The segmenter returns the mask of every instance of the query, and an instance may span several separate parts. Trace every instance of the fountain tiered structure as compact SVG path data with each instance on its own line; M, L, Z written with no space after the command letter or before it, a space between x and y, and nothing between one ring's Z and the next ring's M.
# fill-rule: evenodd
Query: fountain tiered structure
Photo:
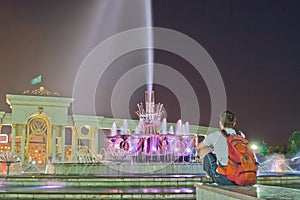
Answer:
M152 91L151 98L148 97L148 93L149 92L145 91L145 105L146 109L145 110L142 103L141 103L137 105L138 109L136 113L139 117L141 123L139 125L136 130L138 132L135 134L140 134L141 132L146 135L157 135L158 133L158 128L160 124L161 120L161 117L164 115L163 104L158 103L156 106L154 99L154 91ZM149 102L149 99L151 99L151 102Z

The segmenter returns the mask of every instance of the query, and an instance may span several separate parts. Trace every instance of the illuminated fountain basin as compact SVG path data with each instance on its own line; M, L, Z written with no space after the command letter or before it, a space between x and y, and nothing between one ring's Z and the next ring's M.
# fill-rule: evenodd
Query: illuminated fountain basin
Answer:
M290 175L295 176L299 176L300 174L300 161L299 156L296 156L290 159L286 158L285 155L281 154L276 154L276 153L270 156L256 156L259 163L258 177L259 176L264 176L266 177L279 176L277 177Z
M100 162L112 166L117 165L119 170L120 165L130 165L130 170L125 170L129 173L136 172L141 172L141 170L134 170L142 165L142 172L149 173L175 163L182 163L186 166L191 163L199 166L199 163L195 162L197 157L195 149L196 140L196 136L189 133L189 123L187 122L183 125L182 120L178 120L175 131L172 126L167 131L167 123L165 110L163 108L163 104L155 104L154 97L154 92L151 93L151 98L149 98L149 94L146 90L145 95L145 109L142 103L137 105L138 111L136 112L139 117L139 122L134 131L128 130L127 124L127 120L124 120L123 126L120 127L120 131L118 133L116 123L112 124L111 134L108 137L109 146L105 149L101 149L99 158L102 158ZM198 168L197 172L202 171Z

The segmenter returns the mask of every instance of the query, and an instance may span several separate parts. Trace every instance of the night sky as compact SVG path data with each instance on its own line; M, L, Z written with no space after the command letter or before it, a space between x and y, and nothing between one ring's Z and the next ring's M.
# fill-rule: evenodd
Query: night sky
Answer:
M167 28L184 34L196 41L204 48L213 60L221 74L226 91L227 103L227 108L235 113L238 118L237 128L245 132L252 141L264 141L270 145L281 145L287 143L289 137L293 131L300 130L299 124L300 114L300 1L275 0L271 1L252 0L248 1L201 1L154 0L152 10L153 26ZM135 28L146 26L146 13L145 2L138 0L83 1L50 0L41 1L26 0L28 1L0 0L0 110L10 112L9 106L5 102L5 94L21 94L25 89L33 90L42 85L47 89L58 92L63 97L72 97L72 92L77 73L87 55L100 43L114 34ZM118 114L112 114L111 107L111 99L114 86L123 75L135 66L146 63L147 50L136 50L121 56L110 64L99 81L95 95L95 102L96 114L108 117L122 117L122 113ZM217 126L217 116L211 116L211 102L207 86L201 76L186 59L165 50L154 50L154 61L171 67L181 74L191 85L197 97L201 118L189 120L191 124L208 125L211 117L216 120L211 123ZM154 88L157 102L164 103L168 116L168 121L174 122L180 118L180 103L174 92L166 86L154 83ZM144 99L143 93L146 89L146 85L137 88L130 98L128 107L131 117L135 119L136 104ZM77 104L75 99L73 110L69 113L82 114L93 114L88 106L82 101ZM30 80L40 74L42 75L42 84L30 86Z

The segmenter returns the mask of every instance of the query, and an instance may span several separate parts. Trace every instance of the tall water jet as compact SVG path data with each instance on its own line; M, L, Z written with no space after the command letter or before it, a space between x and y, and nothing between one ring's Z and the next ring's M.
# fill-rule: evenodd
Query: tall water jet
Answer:
M185 125L185 133L188 135L190 132L189 126L189 122L186 122Z
M111 134L111 136L116 136L117 134L117 126L115 121L112 125Z
M181 135L182 133L182 121L183 120L179 119L176 124L176 135Z
M167 121L165 117L162 122L161 133L162 134L167 134Z
M123 126L121 128L121 134L125 135L128 134L128 123L126 119L123 121Z
M146 0L145 7L146 5L146 26L148 27L147 36L148 47L149 47L147 51L147 61L148 63L147 68L148 66L147 73L147 82L148 102L151 102L152 97L153 81L153 64L154 60L153 49L153 34L152 29L151 29L153 24L152 21L152 7L151 0Z
M170 134L174 134L174 130L173 126L170 126L169 131Z

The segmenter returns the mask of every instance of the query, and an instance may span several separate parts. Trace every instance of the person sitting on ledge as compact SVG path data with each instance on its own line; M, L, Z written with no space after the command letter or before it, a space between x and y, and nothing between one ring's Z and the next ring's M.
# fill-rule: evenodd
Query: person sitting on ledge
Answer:
M224 175L219 173L217 169L219 164L223 166L226 166L228 162L228 149L227 142L226 138L222 135L221 131L216 131L207 135L204 140L197 145L196 149L200 158L201 162L203 166L203 169L212 180L219 185L237 185L231 181ZM226 111L222 113L221 112L219 124L221 130L225 130L229 134L236 134L236 132L233 128L236 123L236 117L231 111ZM243 138L245 138L244 134L240 132Z

